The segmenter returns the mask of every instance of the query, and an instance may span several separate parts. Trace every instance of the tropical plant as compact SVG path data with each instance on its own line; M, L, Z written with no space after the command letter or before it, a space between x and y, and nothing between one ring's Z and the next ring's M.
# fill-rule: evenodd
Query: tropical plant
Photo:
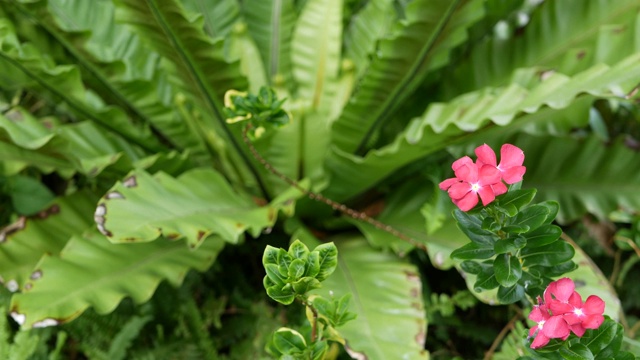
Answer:
M444 0L98 0L0 0L0 225L0 277L12 293L8 310L24 330L68 323L90 308L98 314L110 314L126 296L136 304L147 303L163 280L178 287L190 269L202 271L220 266L214 273L229 289L215 295L217 304L264 274L236 275L230 267L260 257L267 243L280 246L282 239L298 239L312 248L319 242L334 242L340 254L338 268L316 293L353 294L350 310L359 316L339 329L350 355L372 359L427 358L427 306L434 280L424 275L429 262L441 271L460 266L449 254L467 242L450 215L453 207L437 184L448 176L451 160L481 144L513 143L525 151L528 174L523 187L537 187L537 200L556 200L559 204L557 221L564 226L588 214L600 221L614 218L632 222L640 207L640 172L632 165L639 161L636 87L640 81L640 43L637 39L640 4L636 0L558 1ZM225 109L225 93L258 95L263 85L276 93L267 95L292 119L287 126L269 128L245 144L244 123L228 124L234 108ZM607 315L618 319L619 301L596 266L581 266L572 277L608 302ZM193 343L201 349L242 357L228 342L215 347L198 335ZM123 337L129 341L149 319L138 313ZM472 275L464 277L480 302L496 303L496 292L474 292ZM252 313L265 313L262 308L281 309L264 297L250 305ZM588 257L574 244L577 264L588 263ZM316 196L345 204L330 206ZM234 260L218 259L222 252ZM259 280L255 292L264 292ZM221 280L234 275L236 282Z

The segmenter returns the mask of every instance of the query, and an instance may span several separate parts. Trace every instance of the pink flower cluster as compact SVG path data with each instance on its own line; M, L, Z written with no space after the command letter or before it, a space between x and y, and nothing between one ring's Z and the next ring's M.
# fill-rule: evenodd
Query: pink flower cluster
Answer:
M553 338L566 340L572 332L581 338L587 329L597 329L604 321L603 313L606 303L599 297L591 294L583 304L580 294L576 292L574 282L568 278L563 278L549 284L544 293L544 302L538 297L538 305L535 305L528 318L538 324L529 330L529 337L536 336L530 347L536 349L545 346Z
M440 189L447 191L453 202L457 206L463 211L468 211L478 204L478 195L484 207L490 203L498 196L507 192L506 184L513 184L521 181L526 170L522 165L524 161L524 154L522 150L512 144L504 144L501 148L501 161L498 165L495 152L487 145L483 144L474 150L478 160L474 163L470 157L466 156L455 161L452 165L455 174L454 178L446 179L439 184Z

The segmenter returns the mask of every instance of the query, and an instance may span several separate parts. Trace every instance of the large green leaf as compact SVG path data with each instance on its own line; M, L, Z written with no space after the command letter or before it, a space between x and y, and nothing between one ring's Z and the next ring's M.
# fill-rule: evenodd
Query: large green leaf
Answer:
M334 149L327 160L327 166L332 177L332 183L326 194L339 201L367 189L396 170L415 160L443 149L453 144L477 138L480 143L494 125L507 126L524 113L533 113L546 106L558 109L570 106L576 97L586 92L600 97L619 96L636 85L636 80L640 75L640 53L629 57L612 67L600 64L571 78L558 73L543 77L536 69L526 69L516 73L510 86L500 88L488 88L460 96L447 103L432 103L422 116L413 120L401 134L390 144L380 149L369 152L364 158L349 154L339 149Z
M270 207L259 207L250 200L234 192L223 177L215 171L203 168L186 172L177 179L160 172L153 176L143 171L133 171L121 182L117 184L104 196L95 213L99 229L115 243L126 242L146 242L154 240L162 235L172 239L185 237L192 248L199 246L206 237L212 234L218 234L226 241L237 243L242 233L248 230L257 237L263 229L273 224L277 216L277 209Z
M342 30L342 0L310 0L305 5L299 17L294 30L291 46L291 58L293 76L297 86L297 97L308 111L301 116L302 152L302 176L317 180L323 173L322 165L330 139L329 128L331 120L329 116L338 82L338 73L340 65Z
M361 10L353 16L345 35L345 55L354 63L356 70L357 78L363 75L368 68L377 47L377 43L387 35L391 28L391 26L397 19L394 7L394 1L388 0L373 0L367 2Z
M99 313L103 314L113 311L123 297L130 296L137 304L147 301L152 295L160 281L165 280L175 286L179 285L189 269L193 268L203 272L211 265L224 245L224 241L217 237L210 237L196 250L191 250L181 241L160 241L136 244L113 244L94 230L81 236L73 236L58 256L46 255L36 266L39 276L26 284L29 289L13 296L11 304L12 317L24 328L51 326L70 321L91 306Z
M35 266L44 254L48 254L52 256L56 256L72 235L80 233L91 226L90 215L94 208L96 198L87 192L79 192L67 197L57 199L43 212L43 216L23 217L13 224L6 227L0 231L0 274L5 284L10 290L23 289L25 284L29 279L38 277Z
M240 17L240 8L237 0L218 0L214 1L208 0L183 0L182 2L186 9L194 12L199 15L202 15L204 19L204 29L207 34L213 38L223 37L229 34L233 27Z
M357 85L357 89L338 120L334 123L332 131L332 142L345 153L363 152L374 130L383 122L388 120L393 111L414 91L428 72L446 64L451 49L463 43L466 38L466 29L483 15L482 1L418 0L408 4L405 10L405 18L395 26L391 36L380 41L374 58L362 79Z
M357 237L333 238L338 248L338 266L335 272L322 283L322 288L314 291L328 298L342 296L347 293L353 294L348 311L356 313L358 317L339 328L339 332L346 340L349 351L363 355L369 359L428 359L428 354L424 347L427 325L423 303L420 278L416 268L392 255L379 252L371 248L364 239ZM299 232L298 235L311 242L317 241L309 233Z
M116 18L135 27L139 32L159 54L171 61L181 82L181 88L184 92L193 96L197 103L208 115L204 123L209 133L214 129L218 133L223 135L234 151L228 151L229 160L240 175L244 169L237 169L243 162L253 179L257 184L264 196L268 196L267 191L262 181L257 162L251 160L248 149L241 143L241 129L236 126L233 132L227 125L222 111L224 94L228 89L244 90L247 86L246 79L241 75L239 63L227 63L224 54L224 40L213 40L206 36L202 28L202 17L192 18L188 17L180 3L175 0L162 1L154 0L116 0ZM218 150L223 151L221 146Z
M296 14L292 0L248 0L243 2L243 14L246 19L250 34L256 41L266 72L269 82L279 86L282 81L286 87L292 86L291 41L296 18Z
M122 136L143 148L156 151L163 148L151 134L148 128L143 126L134 126L121 109L107 106L89 90L85 87L79 67L75 65L52 65L50 60L46 57L33 45L29 43L24 44L19 41L12 24L6 19L1 19L0 24L0 61L14 68L14 70L22 73L31 81L27 83L15 84L2 84L3 87L26 87L49 95L49 101L64 101L73 111L78 116L92 120L102 127Z
M640 4L634 0L596 0L587 2L571 1L545 1L532 15L531 21L522 29L522 33L505 39L495 37L482 42L470 51L470 56L461 65L457 66L453 75L444 85L453 95L488 86L505 86L515 69L527 67L538 66L571 75L581 72L598 63L605 63L611 65L632 54L640 51L640 44L636 40L638 29L637 15L640 10Z
M557 219L561 224L576 220L588 212L605 220L611 212L621 209L634 213L640 211L640 173L632 164L640 162L640 155L627 147L619 140L607 146L594 135L581 139L565 137L555 138L522 135L510 140L525 151L527 171L524 180L525 186L538 189L537 200L556 200L561 204Z

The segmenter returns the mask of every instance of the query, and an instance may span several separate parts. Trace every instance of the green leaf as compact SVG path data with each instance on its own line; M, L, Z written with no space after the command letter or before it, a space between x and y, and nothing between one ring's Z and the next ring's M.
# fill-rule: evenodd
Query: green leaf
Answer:
M22 218L0 231L0 275L4 280L5 286L10 287L15 284L16 289L23 289L24 285L32 279L38 279L41 275L36 265L44 255L57 256L60 251L67 243L70 237L83 231L93 226L90 216L91 212L95 205L96 198L87 192L83 191L65 197L57 198L46 212L46 216L34 218Z
M506 84L515 70L525 67L540 66L544 69L550 69L571 75L575 74L599 63L612 64L627 56L638 52L639 46L631 40L638 29L637 17L640 7L634 0L608 1L586 3L562 2L545 2L533 13L530 21L525 28L518 30L517 34L504 38L496 36L480 42L470 50L469 56L457 66L446 86L449 92L458 94L488 86L500 86Z
M49 205L54 198L54 194L43 184L34 178L20 175L16 175L11 177L7 178L8 193L11 199L14 210L21 215L33 215L45 209L46 206Z
M607 317L606 317L604 322L596 329L586 331L581 339L580 343L586 346L593 353L597 355L597 358L611 358L619 351L622 341L622 336L618 336L621 325Z
M265 264L264 266L267 276L271 281L271 283L275 284L281 288L285 285L287 279L286 275L283 275L278 266L274 264Z
M493 233L482 228L482 221L479 217L469 214L458 209L454 210L454 218L457 220L459 229L463 232L475 243L481 246L491 245L492 247L496 240L496 237Z
M486 290L491 290L497 288L499 285L494 272L493 267L485 267L477 276L476 281L473 286L476 292L480 292Z
M480 19L483 13L481 1L417 0L408 4L404 10L404 18L397 21L390 35L380 40L370 64L361 80L357 85L357 89L341 115L333 125L331 136L333 144L346 153L363 152L368 146L368 141L379 126L390 118L394 111L417 87L429 72L446 64L451 50L465 41L467 34L467 28Z
M293 354L304 351L308 347L304 338L300 333L295 330L286 327L282 327L275 332L273 337L273 341L275 346L281 353L286 354Z
M319 264L319 271L315 278L320 281L327 279L335 270L338 264L338 250L334 243L330 242L331 243L327 243L319 245L312 252L318 252Z
M544 225L531 232L521 235L526 238L527 247L531 248L548 245L558 240L562 234L562 230L560 227L553 225Z
M285 305L291 304L295 299L295 292L291 285L287 286L275 285L266 289L267 291L267 295L274 300Z
M278 265L279 263L278 259L279 255L279 249L269 245L267 245L263 254L263 256L262 261L263 265L271 264Z
M527 238L520 236L515 237L511 237L503 240L498 240L495 244L493 249L496 254L515 253L520 249L528 245Z
M498 300L503 304L511 304L521 300L525 299L525 292L524 287L519 284L517 284L510 286L506 287L502 286L502 285L498 287L497 296Z
M488 259L495 255L494 248L491 244L479 244L472 242L470 242L459 248L454 250L451 254L451 258L459 260L487 259Z
M560 355L567 360L594 360L594 354L584 345L579 343L569 346L571 347L561 347L559 350Z
M323 341L317 341L317 342L313 344L310 355L312 360L323 360L329 348L328 342L325 340L321 340Z
M307 259L305 276L307 276L315 278L320 271L320 253L318 252L310 252L308 255Z
M467 273L473 274L476 275L480 273L484 267L480 264L478 262L469 260L466 260L460 263L460 265L461 269Z
M489 132L509 130L502 127L512 124L514 120L521 119L517 126L524 126L526 114L538 113L546 105L558 110L571 106L581 94L588 93L598 97L608 97L617 96L633 88L636 84L629 80L630 76L640 77L640 53L630 56L610 66L599 64L572 77L556 73L542 80L538 69L520 69L509 86L498 88L486 88L462 95L448 102L432 103L420 117L414 118L392 142L361 157L334 147L327 157L327 168L331 178L331 186L323 194L339 202L364 191L404 166L457 143L475 144L485 141ZM526 161L556 161L557 157L534 155L518 142L512 141L524 150L527 155ZM545 175L547 169L525 163L528 169L535 169ZM537 114L526 118L528 122L543 121ZM560 149L549 148L549 154L567 154ZM542 187L532 184L527 172L527 185L542 191ZM547 141L536 140L538 147L545 146ZM576 159L576 154L566 155ZM557 178L549 176L546 181ZM369 112L363 111L360 117ZM561 212L564 207L561 201Z
M323 297L319 296L313 299L313 304L319 314L327 318L332 327L339 327L356 318L356 314L348 311L352 295L348 293L337 299L328 300Z
M297 240L295 240L290 246L288 252L288 253L293 259L297 259L306 260L306 259L310 252L306 245L304 245L301 241Z
M513 256L508 254L499 254L495 259L493 263L495 275L496 279L501 286L506 288L510 287L514 285L519 281L522 276L522 266L517 256ZM499 292L500 295L500 289Z
M421 285L415 267L390 254L379 252L371 248L363 238L351 236L336 238L340 254L338 259L339 265L334 274L323 282L323 288L315 292L327 298L331 298L330 291L334 294L354 294L348 310L358 315L358 320L349 322L340 328L340 333L347 341L351 350L363 354L371 359L390 359L400 357L411 359L427 359L427 354L424 348L424 337L426 324L421 292ZM316 240L308 233L299 232L296 237L301 238L308 244ZM383 283L384 291L379 290Z
M104 237L96 232L89 232L80 237L73 236L58 256L45 255L35 267L40 270L40 277L30 282L27 290L13 296L11 303L11 307L14 318L22 319L21 326L25 328L47 326L67 322L78 316L91 305L100 315L113 311L123 297L129 296L137 303L145 302L150 298L160 281L165 279L175 286L180 284L188 269L192 268L203 271L211 265L224 245L224 240L212 236L196 250L189 250L182 241L159 241L148 243L121 245L112 244Z
M306 276L297 281L296 281L291 284L296 294L305 294L310 291L314 289L320 288L322 286L319 281L315 278Z
M521 209L523 206L527 205L532 201L536 194L537 190L535 189L522 189L520 190L510 191L503 195L497 198L496 205L500 206L504 208L508 208L512 206L516 208L516 213L510 213L510 216L514 216L517 214L517 210Z
M248 0L243 2L242 10L250 33L255 40L259 50L267 74L267 78L274 82L275 76L281 76L283 84L292 85L291 62L290 54L291 48L291 40L295 23L296 17L295 11L292 0Z
M542 199L552 199L558 201L560 208L557 219L562 224L579 218L587 212L594 214L601 219L605 219L613 211L620 209L640 209L640 175L627 165L638 160L640 155L626 146L621 140L609 145L603 145L597 137L591 135L585 139L561 138L544 138L528 136L520 136L516 141L527 155L526 165L528 170L526 177L528 185L539 189L538 197Z
M288 269L288 275L290 280L292 281L296 281L300 279L304 274L306 269L305 268L305 260L297 258L291 262L291 263Z
M511 224L508 225L526 226L529 229L526 231L532 231L536 229L542 225L545 221L549 214L549 210L546 206L540 205L532 205L520 211Z
M128 175L124 181L117 184L106 194L96 210L96 220L100 229L114 242L142 242L155 240L160 234L172 239L185 237L190 247L197 247L209 235L218 234L227 241L237 243L244 231L248 230L256 237L264 228L274 223L277 209L269 207L258 207L251 201L235 193L220 174L212 170L203 168L187 172L176 179L160 172L152 176L143 171L134 171Z
M575 251L573 247L568 243L564 241L558 241L548 245L532 248L526 247L521 250L520 257L523 261L523 266L534 266L536 265L551 266L564 262L573 258Z

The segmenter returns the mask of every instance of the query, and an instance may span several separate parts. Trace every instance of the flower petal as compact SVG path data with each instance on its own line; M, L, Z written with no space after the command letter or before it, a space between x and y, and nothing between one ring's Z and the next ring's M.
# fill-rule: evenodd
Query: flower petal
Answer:
M556 286L555 291L552 293L557 300L564 302L568 302L569 299L574 292L575 288L574 281L569 278L562 278L556 281L555 280Z
M568 325L562 316L551 316L545 323L543 327L542 331L544 335L550 338L562 338L566 336L571 332Z
M580 323L569 326L571 330L571 331L579 337L582 337L584 334L586 330Z
M595 295L590 295L587 299L584 304L583 309L584 313L589 315L596 314L602 315L604 311L605 306L605 302L599 297Z
M483 165L479 170L478 179L478 183L482 186L488 185L492 185L500 182L501 177L501 173L496 167L489 165Z
M460 182L460 180L456 178L450 178L443 181L439 184L440 189L443 190L447 190L454 184Z
M471 192L471 186L469 183L463 182L458 182L460 183L453 184L448 190L448 192L450 196L453 200L457 200L461 199L470 192Z
M597 329L604 321L604 316L602 315L589 315L585 316L581 324L585 329Z
M526 167L522 166L515 166L517 167L506 168L508 169L502 171L502 179L508 184L513 184L518 182L522 180L523 176L526 171Z
M542 331L539 331L538 334L530 346L533 349L535 349L543 347L549 343L550 338L544 335Z
M475 153L477 157L477 164L482 165L486 164L495 167L497 166L496 154L487 144L483 144L475 149Z
M458 206L460 210L465 211L465 212L470 210L477 205L478 201L478 199L477 195L473 192L470 192L461 199L457 200L454 201L454 204Z
M472 164L466 164L462 165L455 170L455 176L462 181L465 181L470 183L474 183L478 181L478 168L476 164L470 163Z
M501 148L501 158L500 163L498 167L503 170L516 166L522 166L524 159L524 152L519 148L511 144L504 144Z
M508 189L505 184L501 182L494 183L496 184L491 185L491 187L496 197L497 196L502 195L508 191Z
M483 206L485 206L495 200L495 195L491 187L492 186L484 186L479 189L478 194L480 197L482 201Z
M465 156L455 161L454 162L452 165L452 169L455 171L462 166L465 165L473 164L473 161L469 156Z

